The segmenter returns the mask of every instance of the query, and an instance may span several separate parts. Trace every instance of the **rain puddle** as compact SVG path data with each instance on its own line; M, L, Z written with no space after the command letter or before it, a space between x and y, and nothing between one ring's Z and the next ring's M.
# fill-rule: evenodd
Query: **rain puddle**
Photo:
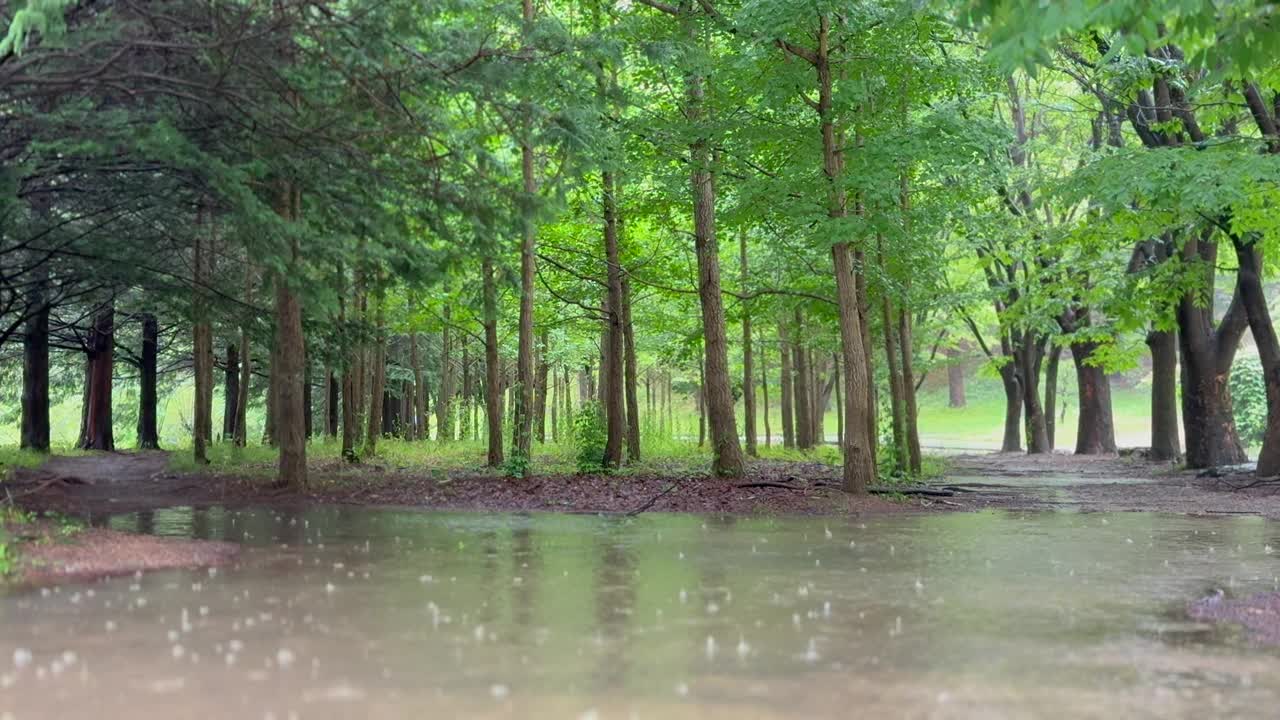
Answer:
M328 508L294 512L178 509L111 518L111 526L160 534L235 540L250 545L237 565L215 571L168 572L0 596L0 717L257 718L706 718L883 717L906 718L1195 718L1269 715L1280 702L1280 650L1254 646L1237 631L1187 621L1185 603L1219 589L1238 596L1277 589L1280 526L1255 518L1201 519L1151 514L969 513L865 519L761 519L650 515L635 518L421 513Z

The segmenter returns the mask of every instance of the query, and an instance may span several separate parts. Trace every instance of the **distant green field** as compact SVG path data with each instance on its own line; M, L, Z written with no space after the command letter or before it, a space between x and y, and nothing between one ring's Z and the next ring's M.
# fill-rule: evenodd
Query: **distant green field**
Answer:
M919 397L921 442L928 449L998 449L1002 437L1004 405L1003 392L998 379L979 373L967 380L967 406L963 408L947 408L947 387L925 386ZM1113 387L1113 404L1118 445L1123 446L1149 445L1149 386L1141 383L1133 387ZM194 387L189 383L160 398L160 436L164 448L189 447ZM1062 372L1059 393L1060 402L1056 446L1068 450L1075 444L1077 414L1074 375L1067 366ZM79 395L72 395L51 408L52 441L55 447L70 447L75 443L80 419ZM117 409L116 440L121 449L134 446L133 407L138 399L129 387L118 388L115 399ZM698 432L697 410L691 398L676 396L673 439L695 442ZM774 444L781 444L781 418L776 395L770 395L770 427ZM248 434L251 440L261 437L264 419L261 405L250 407ZM14 422L0 426L0 447L17 446L19 426ZM825 417L824 429L830 443L836 441L837 423L834 404ZM222 401L220 392L215 393L213 425L216 430L222 423ZM765 429L762 416L757 423L758 439L763 446ZM743 425L739 401L739 432ZM652 428L654 419L649 418L644 426Z

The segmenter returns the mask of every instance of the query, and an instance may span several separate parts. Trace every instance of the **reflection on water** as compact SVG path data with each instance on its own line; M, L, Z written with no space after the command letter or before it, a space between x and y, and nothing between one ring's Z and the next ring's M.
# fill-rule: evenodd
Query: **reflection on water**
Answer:
M177 509L111 517L109 525L125 530L240 541L250 546L237 566L213 571L169 572L0 597L0 714L27 717L235 718L442 717L596 718L782 717L1218 717L1267 715L1280 702L1280 652L1252 646L1236 632L1188 622L1184 602L1219 588L1235 595L1277 588L1278 526L1257 518L1200 519L1145 514L989 513L895 517L861 520L714 518L654 514L634 518L540 515L421 514L340 507L292 512Z

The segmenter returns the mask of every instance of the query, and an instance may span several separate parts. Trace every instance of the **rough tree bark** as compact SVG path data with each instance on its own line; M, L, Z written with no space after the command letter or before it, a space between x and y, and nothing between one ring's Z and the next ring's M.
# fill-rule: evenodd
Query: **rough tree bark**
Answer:
M711 141L700 129L689 148L695 248L698 270L698 288L701 311L705 358L705 380L702 393L712 442L712 474L723 477L740 477L744 470L743 455L739 444L728 368L726 328L722 297L718 246L715 223L715 189L711 161ZM696 71L686 75L685 117L696 128L701 128L708 120L705 104L705 78ZM698 44L697 24L684 12L685 31L691 43Z
M624 366L623 349L624 345L622 315L621 272L618 241L616 197L613 172L605 170L601 174L601 197L603 221L603 236L607 279L605 331L601 373L601 390L606 422L606 439L603 461L604 468L621 467L626 428L623 380Z
M41 262L35 271L36 275L30 282L26 296L26 319L23 331L23 382L20 447L44 453L50 451L49 340L49 308L46 296L48 279L47 266Z
M780 393L781 419L784 448L794 448L796 444L795 440L793 390L793 370L791 364L791 349L785 321L778 321L778 334L781 360L780 371Z
M641 457L640 436L640 421L637 392L637 362L633 323L632 325L630 284L625 273L621 283L622 295L622 316L624 340L624 379L626 387L627 427L627 451L628 461L632 463L639 461Z
M502 385L497 330L496 291L492 259L486 256L483 261L482 271L483 277L483 320L485 339L486 382L485 391L487 436L488 440L487 459L488 467L499 468L504 462L502 426L502 409L501 405Z
M744 300L742 310L743 395L745 444L747 454L752 457L757 457L755 382L753 363L751 314L748 302ZM747 233L744 228L739 235L740 268L742 289L746 293L750 278L748 260Z
M207 208L202 207L197 221L198 225L194 241L192 310L193 314L193 360L194 376L193 451L196 462L208 463L208 447L212 440L213 364L212 329L208 315L209 302L207 288L211 275L213 244L212 222Z
M531 122L532 112L528 98L523 101L522 124L520 142L522 175L524 195L521 210L522 225L521 262L521 293L519 313L516 386L513 398L513 436L512 451L514 456L528 460L531 454L533 392L534 388L534 336L533 331L536 270L536 230L534 220L534 204L537 187L535 175ZM534 0L522 0L523 22L522 38L525 45L525 53L531 56L529 45L535 17Z
M279 459L276 485L293 488L304 488L307 484L306 446L303 394L304 370L306 366L305 343L300 299L289 283L290 278L301 278L300 266L301 256L297 235L289 238L284 250L287 261L285 270L275 276L276 346L271 371L275 401L274 413ZM276 211L288 223L296 222L300 216L301 192L293 183L284 180L280 185Z
M225 363L223 376L224 392L224 399L222 437L223 442L232 442L235 436L235 426L238 413L236 405L239 393L239 374L240 370L239 347L233 342L228 342L225 348Z
M80 449L114 451L112 401L114 350L114 305L110 300L95 313L93 325L89 340L88 365L85 411L85 430Z
M443 310L444 322L442 329L440 359L440 390L438 394L436 403L437 425L437 441L446 442L453 440L453 431L452 412L454 389L454 381L451 354L452 354L450 325L451 319L451 309L447 304Z
M1280 343L1271 318L1263 282L1263 256L1255 241L1250 243L1234 235L1232 239L1238 260L1239 291L1257 348L1264 375L1265 395L1268 407L1262 445L1257 461L1256 474L1262 478L1280 476Z
M142 346L139 369L140 374L139 409L137 432L137 441L139 449L159 449L157 396L158 354L158 340L159 330L157 318L153 314L148 313L141 315L142 327Z
M919 433L918 412L914 366L914 352L913 325L911 313L904 309L899 312L898 321L899 348L902 354L902 369L904 385L904 407L907 436L908 456L911 472L918 476L922 471L922 456Z
M792 344L792 362L794 371L793 388L793 400L795 407L795 435L796 447L802 450L811 449L814 443L812 429L813 414L811 406L812 396L809 389L811 379L803 339L804 333L803 318L800 308L794 310L794 336Z

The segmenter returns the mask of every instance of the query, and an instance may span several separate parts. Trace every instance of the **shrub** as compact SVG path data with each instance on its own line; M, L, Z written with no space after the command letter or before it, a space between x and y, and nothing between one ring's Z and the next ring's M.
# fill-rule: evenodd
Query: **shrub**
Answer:
M579 474L599 473L605 470L603 463L607 438L604 414L601 404L593 401L585 404L577 413L574 419L575 466Z
M1229 379L1229 385L1232 396L1234 418L1242 441L1249 446L1261 445L1266 425L1267 406L1264 375L1260 359L1254 356L1239 357L1233 365Z

